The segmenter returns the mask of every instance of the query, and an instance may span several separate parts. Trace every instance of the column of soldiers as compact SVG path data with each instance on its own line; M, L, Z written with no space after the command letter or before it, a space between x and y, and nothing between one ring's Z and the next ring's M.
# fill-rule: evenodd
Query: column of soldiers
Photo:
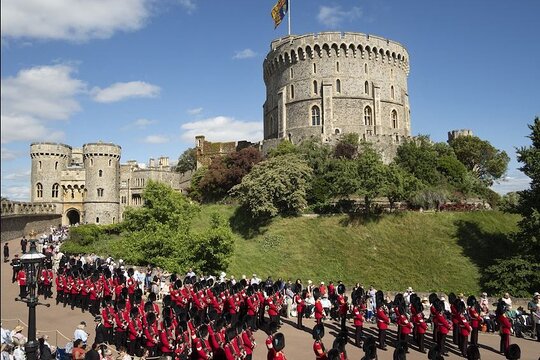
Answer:
M127 269L127 278L121 268L111 272L108 267L78 266L72 262L59 267L55 281L57 290L56 303L73 308L77 307L94 315L101 329L100 341L115 345L117 349L125 347L130 355L140 356L144 351L149 356L170 356L176 359L251 359L253 350L256 346L253 333L263 326L266 312L274 329L279 328L281 310L285 301L280 280L267 288L253 284L244 279L234 284L230 281L218 283L211 279L199 281L196 277L186 277L183 282L175 274L171 275L168 295L163 297L161 311L154 293L149 294L147 301L143 301L143 291L133 276L133 269ZM275 346L268 352L272 359L283 359L284 338L277 336Z

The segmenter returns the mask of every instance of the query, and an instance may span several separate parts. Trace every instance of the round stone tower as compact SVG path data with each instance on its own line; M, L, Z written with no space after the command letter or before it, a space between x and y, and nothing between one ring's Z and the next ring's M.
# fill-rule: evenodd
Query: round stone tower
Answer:
M266 100L263 106L264 118L264 139L271 144L284 138L296 143L308 138L317 137L324 141L331 141L346 133L356 133L365 140L375 142L382 141L399 142L401 138L410 136L410 117L407 79L409 72L409 54L401 44L380 37L359 33L326 32L317 34L293 35L274 40L263 64L266 89Z
M83 146L83 157L85 172L85 178L84 219L85 223L108 224L119 222L119 199L120 165L121 147L111 143L88 143Z
M43 142L39 142L30 144L31 168L31 202L42 202L51 203L63 201L63 194L60 182L62 170L66 169L70 163L71 159L72 147L64 144Z

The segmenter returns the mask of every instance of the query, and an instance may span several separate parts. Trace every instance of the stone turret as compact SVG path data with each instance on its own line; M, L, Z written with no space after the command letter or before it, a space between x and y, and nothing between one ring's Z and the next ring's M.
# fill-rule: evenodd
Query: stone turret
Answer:
M37 143L32 143L30 147L30 153L32 165L31 172L31 198L32 202L54 203L62 201L62 191L60 181L60 177L61 171L66 169L70 163L71 157L72 147L64 144L56 143L41 142Z

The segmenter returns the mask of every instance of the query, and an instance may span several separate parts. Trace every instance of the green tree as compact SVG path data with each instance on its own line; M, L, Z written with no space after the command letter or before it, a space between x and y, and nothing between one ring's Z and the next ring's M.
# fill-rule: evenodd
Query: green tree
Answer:
M196 152L196 148L188 148L179 156L177 164L175 168L175 171L183 174L189 171L193 171L197 169Z
M271 149L268 153L268 157L275 157L290 154L298 154L299 151L297 146L296 146L291 142L287 140L282 140L278 145L276 148Z
M407 141L399 146L397 150L397 154L395 159L395 163L427 185L435 185L441 183L441 174L437 171L439 153L427 136L420 136L412 141Z
M228 267L230 258L229 254L233 254L234 246L233 234L227 220L221 214L215 213L211 215L211 226L209 230L201 234L197 234L192 237L191 248L192 259L191 263L193 267L198 269L206 274L216 273Z
M334 157L339 158L352 159L356 157L358 151L359 139L359 135L355 133L351 133L344 135L335 147L334 152Z
M237 197L242 205L249 210L253 217L271 217L281 214L297 214L307 206L306 196L308 187L312 176L312 170L308 165L306 161L297 155L291 153L270 158L254 166L251 172L242 179L242 182L231 189L231 195Z
M494 180L501 178L506 171L510 159L506 152L497 149L487 141L475 136L461 136L452 140L450 144L459 160L465 165L468 170L473 172L475 175L489 186L491 186Z
M190 186L188 190L188 196L192 199L198 201L202 201L203 197L203 194L200 187L200 184L205 175L208 170L208 167L202 166L195 171L192 175L190 182Z
M386 167L383 163L380 154L372 147L370 143L363 142L360 146L359 156L356 160L357 168L358 185L357 194L363 197L366 211L370 212L373 199L381 195L386 185Z
M388 199L391 208L393 208L395 203L399 201L409 200L422 186L420 181L403 169L395 164L391 164L386 167L384 194Z

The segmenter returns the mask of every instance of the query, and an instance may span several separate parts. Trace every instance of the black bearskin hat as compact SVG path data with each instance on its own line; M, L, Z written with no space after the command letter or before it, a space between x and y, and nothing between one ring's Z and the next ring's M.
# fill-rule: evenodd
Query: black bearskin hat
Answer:
M333 343L333 348L337 349L339 352L343 352L345 351L345 347L347 343L347 333L345 332L340 332L336 337Z
M477 302L477 301L474 295L470 295L467 299L467 305L471 307L474 307Z
M169 328L172 324L172 320L169 316L165 316L163 319L163 323L166 328Z
M444 311L445 307L444 302L441 300L437 298L434 302L433 305L436 311L440 313Z
M179 289L182 287L182 280L178 279L176 279L173 284L174 289L178 290Z
M130 317L133 318L137 317L139 314L139 309L137 308L132 308L130 311Z
M121 294L124 299L126 299L128 296L128 289L125 287L123 287L121 291Z
M377 352L376 341L374 337L370 335L368 336L367 336L362 347L365 354L365 355L364 359L371 360L376 359L377 357Z
M455 304L455 305L457 312L461 314L465 312L465 305L462 301L458 299Z
M432 304L433 304L436 299L438 299L438 297L436 293L431 293L429 296L429 303Z
M345 285L344 284L340 284L337 286L337 290L338 294L343 295L345 293L346 289Z
M187 321L183 320L182 320L178 322L178 326L179 330L183 331L182 332L187 330L188 328L188 326Z
M394 298L394 299L393 303L394 307L398 307L399 308L400 306L405 304L405 301L404 297L402 293L397 293Z
M285 345L285 338L283 334L281 333L276 333L273 337L272 341L273 347L278 352L284 349Z
M467 349L467 360L480 360L480 353L477 345L470 345L469 346Z
M248 284L246 279L241 279L239 283L241 284L242 288L245 288Z
M278 325L277 322L273 321L268 326L267 330L267 334L270 335L274 334L277 330L278 329Z
M140 304L142 300L143 293L142 289L138 288L140 289L136 289L134 293L134 297L133 299L135 304Z
M174 273L170 275L170 283L175 283L175 282L178 278L176 273Z
M147 301L144 305L144 312L149 312L153 311L153 304L149 301Z
M187 276L184 279L184 283L185 285L189 285L192 284L191 277Z
M164 296L162 301L163 305L163 306L168 307L170 307L172 303L172 300L170 294L168 294Z
M213 287L214 285L214 279L212 278L210 278L206 280L206 286L209 287Z
M313 291L313 296L314 300L316 300L320 298L321 296L320 290L318 288L314 288Z
M507 311L507 305L501 298L497 304L496 313L496 315L497 317L501 315Z
M438 345L435 345L429 350L428 355L428 359L431 360L443 360L443 357L440 351L440 349Z
M148 300L151 302L155 302L157 297L155 293L153 292L151 292L148 297Z
M521 350L518 344L513 344L509 346L506 356L506 359L511 360L517 360L521 358Z
M156 315L152 312L150 312L146 314L146 316L147 324L152 325L156 320Z
M237 329L233 327L226 329L226 340L227 342L231 342L236 336L237 335L236 330Z
M130 267L129 269L128 267L127 273L129 277L132 277L134 274L134 269Z
M201 325L200 327L199 325L197 332L199 337L204 339L205 338L208 336L208 329L207 325Z
M221 330L224 327L225 323L223 319L221 318L217 318L213 324L213 328L215 332L217 332Z
M338 349L332 348L334 349L329 350L326 355L326 359L329 360L340 360L340 353Z
M313 339L318 340L322 339L323 338L325 334L324 325L321 323L315 325L312 331L312 335Z
M126 308L126 301L124 300L119 300L117 304L118 309L121 309L122 310Z
M393 354L393 360L406 360L406 355L408 347L407 343L404 341L400 341L397 345L395 350Z
M451 292L450 294L449 292L448 299L449 303L454 305L455 307L456 305L456 300L458 300L457 295L456 297L455 293Z
M375 295L376 301L376 307L378 308L384 305L385 305L384 296L383 292L380 290L378 290Z
M252 285L251 285L249 286L248 286L246 290L246 294L249 296L252 296L254 294L254 290Z

